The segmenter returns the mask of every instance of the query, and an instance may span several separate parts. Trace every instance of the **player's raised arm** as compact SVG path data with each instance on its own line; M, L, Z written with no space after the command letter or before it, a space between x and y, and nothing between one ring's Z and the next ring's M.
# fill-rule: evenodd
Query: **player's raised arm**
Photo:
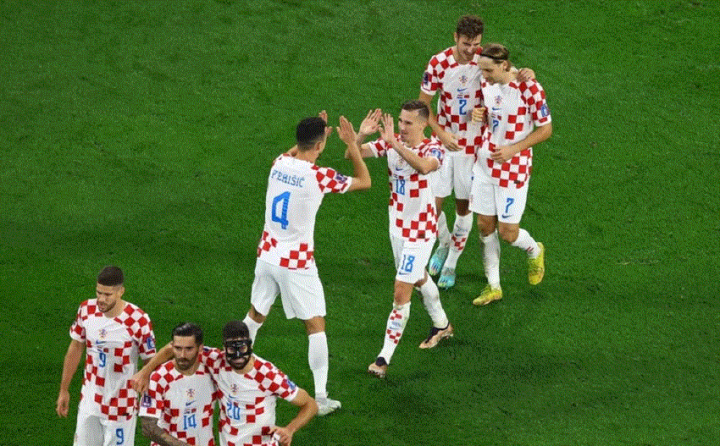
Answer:
M369 171L364 161L357 143L357 136L352 124L344 116L340 116L340 125L338 128L338 132L341 139L347 146L346 155L351 161L353 165L354 174L353 179L348 191L367 189L371 187L371 179Z
M428 124L446 148L451 151L458 151L462 149L459 145L456 136L442 128L438 123L432 105L432 99L433 97L422 91L419 94L418 99L427 105L429 111Z
M394 123L392 115L386 113L382 119L381 137L389 145L411 166L420 173L424 175L434 171L439 167L439 163L437 159L433 158L422 158L402 144L396 137L394 131Z

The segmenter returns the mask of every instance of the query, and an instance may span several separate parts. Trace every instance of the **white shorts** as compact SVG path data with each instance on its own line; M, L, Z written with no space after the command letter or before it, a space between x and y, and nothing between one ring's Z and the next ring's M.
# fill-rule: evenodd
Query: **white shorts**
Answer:
M472 185L469 209L473 212L477 214L489 216L497 216L499 222L514 224L519 224L525 209L529 184L529 178L521 188L510 188L500 187L485 172L479 173L476 170Z
M287 319L297 318L301 320L307 320L313 317L326 315L326 309L323 289L315 265L308 270L290 270L258 259L256 263L255 276L251 292L251 304L261 314L267 316L279 293L281 295L282 305Z
M76 430L73 445L76 446L134 446L134 442L137 417L133 416L132 419L125 421L109 421L105 417L96 415L91 415L81 410L78 411Z
M406 283L413 284L425 278L426 268L430 258L435 240L423 241L409 242L402 238L391 236L391 243L397 272L395 280Z
M468 199L470 194L472 178L472 169L474 162L474 156L461 153L453 153L446 150L445 158L439 169L431 174L431 186L434 196L439 197L445 197L449 196L454 192L456 199Z

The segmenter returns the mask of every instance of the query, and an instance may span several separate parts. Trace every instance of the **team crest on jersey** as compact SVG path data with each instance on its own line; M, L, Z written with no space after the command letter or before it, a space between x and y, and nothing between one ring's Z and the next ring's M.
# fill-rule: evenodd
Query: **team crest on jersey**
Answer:
M462 75L459 79L460 83L461 81L462 85L465 85L467 83L468 79L469 78L465 75Z
M188 390L187 388L186 394L189 399L193 399L195 395L195 390L191 388L189 388Z
M107 330L103 328L99 332L99 338L101 339L105 339L107 336Z
M501 105L502 101L502 97L499 95L497 96L496 96L494 101L497 106Z
M233 384L230 386L230 390L231 394L236 395L238 394L239 388L237 384Z

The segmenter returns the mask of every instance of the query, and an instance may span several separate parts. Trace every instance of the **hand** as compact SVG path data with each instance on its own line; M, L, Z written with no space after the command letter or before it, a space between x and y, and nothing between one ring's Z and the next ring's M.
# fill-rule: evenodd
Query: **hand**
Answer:
M458 151L462 149L459 145L455 136L451 133L444 131L440 131L437 136L448 151Z
M494 152L491 153L491 158L495 161L501 163L507 162L509 160L516 154L515 146L514 145L510 146L505 146L497 147Z
M383 114L381 121L380 134L382 139L388 144L392 145L395 140L394 127L394 123L392 115L388 114Z
M517 81L520 82L525 82L535 78L535 74L533 70L529 68L521 68L518 72L517 77Z
M322 110L318 115L326 124L327 125L328 120L328 116L326 110ZM325 131L325 136L328 137L332 133L333 127L331 126L326 126Z
M293 433L288 429L283 427L273 426L270 430L270 434L272 435L274 440L279 441L280 444L286 446L290 446L292 442L293 437Z
M479 123L485 123L487 118L486 119L487 108L483 106L479 106L481 107L475 107L472 112L472 122Z
M146 373L141 370L134 374L129 381L132 388L137 392L139 401L144 392L148 389L149 383L149 373Z
M352 123L347 120L344 116L340 116L340 125L337 129L340 139L349 146L355 146L356 142L356 134L353 127Z
M58 397L56 405L56 411L59 417L66 418L68 414L68 410L70 397L68 390L61 390Z
M382 112L379 108L374 110L370 110L367 115L363 120L358 130L358 134L363 136L367 136L374 133L378 131L379 125L379 121L382 115Z

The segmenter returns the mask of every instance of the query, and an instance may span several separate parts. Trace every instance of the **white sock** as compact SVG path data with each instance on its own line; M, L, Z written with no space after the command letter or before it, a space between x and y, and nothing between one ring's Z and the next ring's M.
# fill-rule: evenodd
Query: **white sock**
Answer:
M536 242L530 235L527 231L521 228L518 235L517 239L511 245L518 248L523 249L527 253L529 258L535 258L540 255L540 250Z
M428 280L421 286L417 288L421 295L423 300L423 303L433 323L433 326L437 328L445 328L448 324L448 319L440 300L438 287L428 275Z
M249 315L245 315L247 316L243 319L243 321L247 326L249 330L250 338L254 343L254 341L257 333L259 329L262 325L262 323L255 322Z
M438 230L438 239L439 247L448 247L451 242L451 237L447 223L446 216L445 212L441 212L438 218L437 226Z
M329 366L327 338L325 332L314 333L308 336L309 343L308 348L308 362L314 378L315 399L323 399L327 398L327 391L326 387L327 383Z
M469 233L472 227L473 213L469 213L464 216L456 215L453 232L451 238L450 248L448 256L445 262L444 267L455 269L457 262L465 247Z
M410 308L411 302L407 303L402 305L393 305L393 309L388 318L382 350L378 356L384 358L388 365L401 338L410 314Z
M494 232L486 237L481 236L480 238L483 245L483 258L486 277L491 287L496 288L500 288L500 273L499 269L500 263L500 244L497 231L492 231Z

